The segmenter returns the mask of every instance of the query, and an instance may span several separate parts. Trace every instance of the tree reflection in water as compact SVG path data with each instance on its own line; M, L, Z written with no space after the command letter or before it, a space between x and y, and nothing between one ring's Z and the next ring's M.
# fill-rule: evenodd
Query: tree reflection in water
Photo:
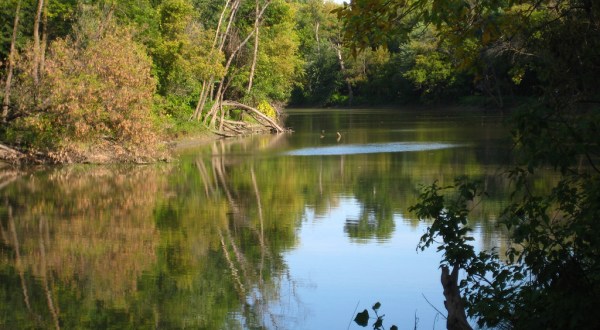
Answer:
M211 157L200 157L179 167L173 164L142 167L107 167L81 166L56 169L11 179L1 190L0 222L0 272L1 286L0 326L10 328L234 328L275 327L281 316L271 310L272 302L279 299L282 293L293 296L294 288L281 256L282 251L294 247L295 225L265 220L262 204L265 193L251 163L243 178L225 160L226 144L216 143Z
M0 327L11 328L262 328L294 328L294 319L303 322L309 308L321 308L304 305L299 296L306 284L292 279L285 259L289 251L299 251L299 229L310 221L325 223L332 211L350 202L360 211L341 220L339 231L345 233L344 241L365 245L389 240L400 227L416 228L419 224L406 210L416 201L419 184L437 180L442 186L465 174L483 182L490 196L477 206L473 214L480 222L482 245L502 243L502 234L494 230L494 223L502 208L502 192L509 182L499 176L494 141L477 148L452 148L426 152L315 156L285 156L290 149L341 143L365 144L372 138L383 141L464 141L462 129L417 129L408 130L354 131L339 142L320 138L318 129L312 136L302 134L256 137L225 142L219 141L208 147L183 152L177 163L146 166L79 166L59 168L25 175L0 174L0 315Z

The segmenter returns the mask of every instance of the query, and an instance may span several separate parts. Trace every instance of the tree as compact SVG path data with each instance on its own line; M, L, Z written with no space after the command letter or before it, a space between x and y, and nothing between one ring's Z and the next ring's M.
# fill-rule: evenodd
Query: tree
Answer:
M592 308L600 302L600 274L598 264L600 249L598 219L600 212L600 171L597 163L600 152L598 137L599 86L592 81L600 74L598 50L600 43L600 6L592 1L567 0L563 1L480 1L475 3L460 1L389 1L366 0L354 2L337 11L345 25L346 41L356 50L382 44L392 45L394 41L409 42L414 29L427 24L434 26L438 37L448 42L448 54L440 53L434 56L449 56L457 60L453 68L472 71L478 83L502 105L506 83L510 80L513 88L527 88L538 99L523 103L514 111L510 124L515 142L516 166L508 174L513 182L512 203L506 210L501 223L512 231L511 248L503 259L492 250L475 254L469 242L469 206L481 197L475 185L460 181L451 187L430 186L425 189L420 202L412 208L422 219L434 219L434 223L423 237L422 248L431 245L436 237L442 237L443 267L464 269L467 277L460 285L467 313L481 325L517 328L593 328L599 325ZM541 167L552 166L561 178L550 192L534 193L530 186L530 179ZM413 79L421 77L414 72Z
M142 46L132 40L131 32L108 21L104 33L98 35L98 26L106 23L100 21L91 7L91 13L81 16L79 31L76 38L59 39L52 42L42 73L44 77L36 87L35 77L37 62L34 50L27 53L26 60L21 61L20 94L16 99L22 115L12 122L7 135L13 141L38 150L53 150L57 161L77 161L87 146L96 144L100 141L113 141L138 151L155 146L157 137L152 118L152 100L156 84L151 74L151 63ZM36 111L36 102L42 108Z
M15 65L16 47L16 40L18 31L21 5L21 0L19 0L16 7L15 11L15 15L10 46L10 51L8 57L7 75L6 75L4 92L2 112L2 121L5 123L7 120L10 103L10 99L12 80Z
M296 29L299 36L299 51L303 58L303 74L293 93L292 102L298 104L303 104L323 106L335 103L345 85L347 93L350 89L347 83L350 78L341 71L340 58L345 59L344 49L340 42L340 25L331 11L339 5L319 0L310 0L298 7L296 22Z

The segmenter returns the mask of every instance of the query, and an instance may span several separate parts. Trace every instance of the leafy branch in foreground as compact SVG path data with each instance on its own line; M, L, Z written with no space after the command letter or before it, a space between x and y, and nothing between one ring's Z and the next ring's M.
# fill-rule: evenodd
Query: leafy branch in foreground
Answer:
M372 326L376 330L384 330L383 321L385 314L381 315L378 314L378 311L382 304L378 302L372 306L372 310L374 311L375 315L375 321ZM363 311L357 314L354 320L359 326L365 327L369 325L370 317L368 310L364 309ZM396 330L399 328L393 324L390 328L390 330Z
M442 251L442 281L448 314L447 329L470 329L463 313L476 320L479 326L520 329L541 328L595 328L599 323L592 310L598 301L598 258L593 236L595 222L588 221L592 207L588 204L598 196L597 190L588 188L594 185L594 179L585 183L573 178L561 180L550 193L544 196L535 196L528 187L527 177L530 173L524 170L512 171L511 176L517 186L513 202L506 210L501 223L511 230L510 247L501 258L495 249L475 253L467 217L470 209L484 194L478 190L477 184L458 178L453 186L440 187L435 183L424 188L420 196L420 202L410 208L423 220L434 220L422 237L418 248L422 250L433 245L438 245L438 251ZM461 269L465 276L458 286L458 274ZM524 196L518 197L516 192L521 192Z

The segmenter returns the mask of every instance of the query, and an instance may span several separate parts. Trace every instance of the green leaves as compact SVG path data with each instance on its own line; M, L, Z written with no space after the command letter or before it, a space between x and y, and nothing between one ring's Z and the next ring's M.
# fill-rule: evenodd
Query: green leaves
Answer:
M455 180L455 186L439 187L436 182L430 186L424 187L419 197L419 202L409 208L410 212L415 212L421 220L433 219L433 223L421 238L418 248L422 250L429 247L435 243L440 243L436 250L444 252L443 263L451 265L465 265L475 257L473 246L468 243L474 239L468 235L472 229L467 226L468 205L474 202L478 198L482 196L475 183L467 181L464 177ZM437 238L441 238L441 242L437 242Z
M364 309L363 312L358 313L355 318L354 321L359 325L363 327L365 327L368 325L369 321L369 314L368 310Z
M372 306L372 309L376 311L381 307L381 304L378 302L376 303Z
M378 315L378 311L381 306L381 302L376 302L372 307L376 317L372 327L376 330L384 330L383 323L383 319L385 315ZM369 325L370 316L368 310L364 309L363 311L358 313L354 319L354 321L360 326L365 327ZM394 324L390 329L391 330L398 329Z

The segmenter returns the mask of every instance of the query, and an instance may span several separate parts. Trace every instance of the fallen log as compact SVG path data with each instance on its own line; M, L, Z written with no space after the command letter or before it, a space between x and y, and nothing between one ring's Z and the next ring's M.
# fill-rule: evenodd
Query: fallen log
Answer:
M0 144L0 160L3 160L9 163L13 163L18 162L22 159L26 159L27 155L19 151L2 144Z
M229 106L245 110L261 119L269 124L262 124L270 127L278 133L283 133L285 130L272 119L265 115L257 109L241 103L233 101L222 101L221 104L223 106Z
M244 127L248 127L250 124L246 122L241 121L229 120L225 119L223 120L225 124L236 125Z
M233 124L228 123L226 122L222 122L222 127L221 131L223 131L223 129L226 129L234 132L240 134L244 134L243 128L244 129L246 128L243 126L239 129Z

